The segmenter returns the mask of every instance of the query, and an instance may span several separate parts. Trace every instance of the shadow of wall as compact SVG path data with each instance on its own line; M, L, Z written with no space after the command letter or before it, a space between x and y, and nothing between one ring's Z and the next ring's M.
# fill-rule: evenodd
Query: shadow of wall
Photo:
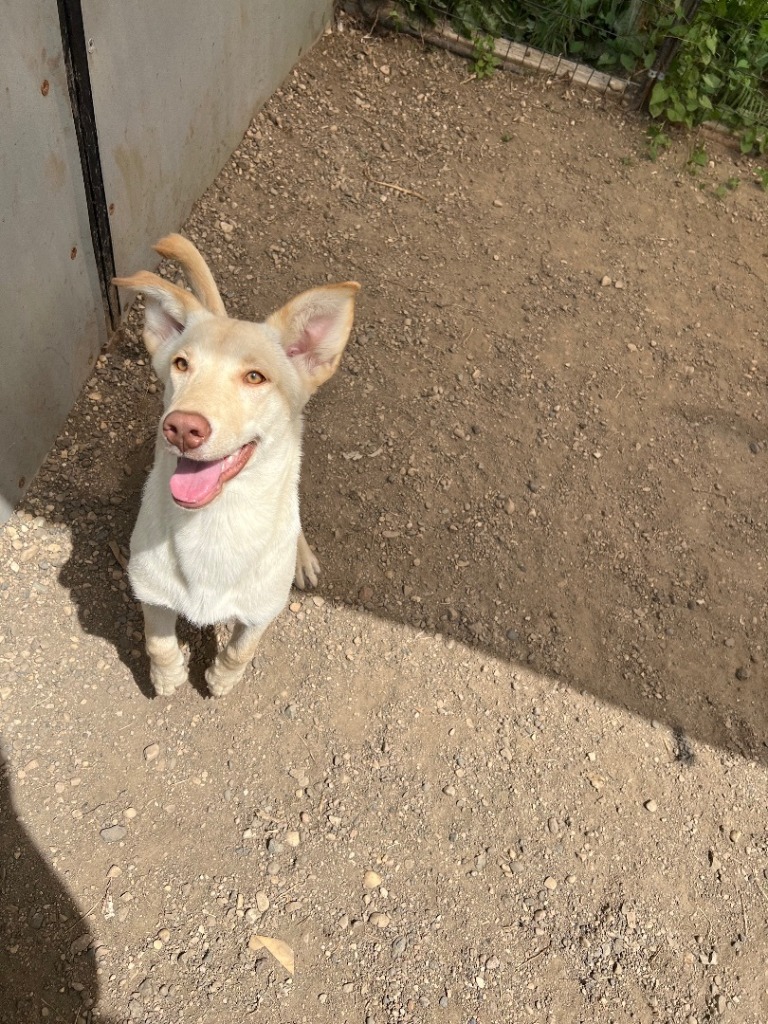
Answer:
M760 573L755 572L754 529L763 519L759 493L737 485L754 427L699 397L701 408L679 408L660 391L657 409L639 399L597 402L592 394L577 408L556 375L545 373L537 383L523 351L500 345L475 354L472 365L456 347L418 347L406 354L410 372L403 374L387 340L362 332L352 341L338 376L313 400L308 412L303 479L305 528L324 565L320 591L327 597L447 637L555 678L646 718L666 723L680 734L750 758L767 759L768 711L763 696L763 637L765 614ZM24 506L67 524L72 533L73 552L60 570L60 581L70 592L84 630L113 643L146 695L150 694L140 614L118 560L126 554L160 410L159 396L148 393L145 369L119 370L123 362L141 358L140 342L126 334L101 376L100 391L120 388L121 415L129 426L129 444L94 436L93 406L84 396ZM680 448L696 443L697 463L683 471L638 442L649 414L678 434ZM202 693L202 661L211 657L212 638L187 631L193 647L193 675Z
M91 945L92 937L81 909L29 835L15 811L5 759L0 757L0 935L0 1021L9 1024L38 1024L42 1020L68 1022L107 1022L94 1010L99 994L96 960Z

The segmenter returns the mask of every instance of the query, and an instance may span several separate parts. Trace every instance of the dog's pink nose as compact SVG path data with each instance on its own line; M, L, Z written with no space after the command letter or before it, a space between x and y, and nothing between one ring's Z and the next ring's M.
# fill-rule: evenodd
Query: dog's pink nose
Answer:
M164 419L162 428L165 438L182 452L193 450L198 448L210 437L211 429L209 422L200 414L176 411L171 413Z

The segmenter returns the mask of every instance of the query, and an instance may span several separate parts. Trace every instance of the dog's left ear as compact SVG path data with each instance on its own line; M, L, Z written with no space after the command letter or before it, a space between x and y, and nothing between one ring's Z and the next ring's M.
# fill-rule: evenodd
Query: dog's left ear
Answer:
M355 281L312 289L300 294L268 318L266 322L279 332L281 344L298 371L308 392L312 393L335 373L348 340L353 321L355 297L361 286Z

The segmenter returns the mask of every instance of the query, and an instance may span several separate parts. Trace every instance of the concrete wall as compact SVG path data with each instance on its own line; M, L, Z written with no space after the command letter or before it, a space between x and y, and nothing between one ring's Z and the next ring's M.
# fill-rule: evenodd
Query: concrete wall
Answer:
M103 172L109 202L115 204L111 219L117 273L128 274L148 265L148 245L179 225L239 142L253 114L283 80L304 50L320 36L332 9L328 0L126 0L119 3L82 0Z
M151 244L164 233L177 229L238 143L256 110L280 84L303 51L317 39L331 15L331 0L123 0L119 3L81 0L99 145L117 273L126 274L152 266ZM6 102L0 108L0 313L0 522L7 518L47 454L108 334L90 231L81 166L69 97L56 4L39 0L9 0L5 5L0 47Z
M12 0L4 4L0 48L3 88L0 110L0 369L0 522L7 518L49 450L76 397L89 366L107 336L100 286L93 252L77 142L71 110L56 5L40 0Z

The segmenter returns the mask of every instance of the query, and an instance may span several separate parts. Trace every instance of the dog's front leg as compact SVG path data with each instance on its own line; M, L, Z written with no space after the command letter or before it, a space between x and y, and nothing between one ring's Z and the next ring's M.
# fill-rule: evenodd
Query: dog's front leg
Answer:
M312 549L308 543L302 530L299 535L297 547L296 569L294 582L297 588L303 590L317 586L320 569L319 563Z
M150 661L150 677L157 696L169 696L181 685L187 681L188 676L186 667L176 634L177 614L170 609L143 603L145 627L146 646Z
M206 679L211 695L217 697L226 695L242 677L248 664L254 656L258 643L266 628L265 626L246 626L239 622L235 626L230 641L218 655L214 663L206 672Z

